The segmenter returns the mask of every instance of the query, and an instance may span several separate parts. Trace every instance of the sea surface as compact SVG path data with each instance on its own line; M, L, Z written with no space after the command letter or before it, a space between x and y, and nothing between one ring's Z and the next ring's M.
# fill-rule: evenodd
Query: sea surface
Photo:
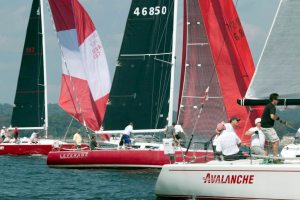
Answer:
M147 200L156 199L154 191L156 180L159 174L159 170L148 169L146 170L127 170L105 169L86 169L82 170L74 169L59 169L49 168L46 163L47 156L0 156L0 200L28 199L32 200L45 199L79 199L94 200L98 199L105 200L115 199L142 200Z

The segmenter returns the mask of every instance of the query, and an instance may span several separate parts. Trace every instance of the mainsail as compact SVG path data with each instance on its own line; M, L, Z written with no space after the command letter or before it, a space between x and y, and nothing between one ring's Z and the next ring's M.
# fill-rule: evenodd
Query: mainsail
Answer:
M237 116L242 119L236 131L241 138L243 138L244 133L252 124L254 120L255 114L251 113L247 109L236 104L236 99L240 96L244 95L254 72L254 66L250 50L239 18L232 0L184 0L185 11L184 16L184 44L182 70L179 113L178 118L179 123L183 123L183 127L188 134L195 134L202 140L206 141L213 135L217 123L223 120L226 121L232 116Z
M21 129L39 129L37 128L43 129L45 124L45 83L44 76L43 43L43 39L41 17L41 13L40 0L33 0L28 24L27 29L20 70L18 80L16 92L12 117L11 122L11 127L18 127Z
M103 47L95 27L88 14L77 0L49 0L49 2L59 41L61 48L62 60L63 64L62 66L63 70L59 105L68 113L76 119L82 124L87 126L90 130L99 131L104 117L111 84L110 80L108 67Z
M174 5L174 0L132 0L125 31L111 90L104 122L104 126L105 130L122 130L129 122L133 122L135 129L151 129L164 128L168 122L171 72L172 64L172 45Z
M244 99L239 102L244 105L262 105L269 102L268 98L270 94L275 92L279 94L280 100L279 105L300 105L300 69L299 65L300 61L300 39L299 41L300 31L299 23L300 15L299 11L300 7L300 1L296 0L291 0L287 1L280 1L272 26L264 47L263 51L259 60L255 74L248 89Z

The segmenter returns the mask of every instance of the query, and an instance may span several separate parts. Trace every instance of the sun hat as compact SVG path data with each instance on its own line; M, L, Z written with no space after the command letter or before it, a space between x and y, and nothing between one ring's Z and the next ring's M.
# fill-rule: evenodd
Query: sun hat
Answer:
M255 126L256 124L261 122L261 118L256 118L255 121Z
M220 131L226 130L226 128L224 124L225 123L220 122L222 123L217 124L217 128L216 126L217 131L222 132Z

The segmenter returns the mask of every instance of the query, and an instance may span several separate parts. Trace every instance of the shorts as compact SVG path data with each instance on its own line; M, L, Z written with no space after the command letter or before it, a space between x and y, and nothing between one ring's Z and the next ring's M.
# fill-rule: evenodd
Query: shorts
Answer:
M267 141L268 141L273 143L279 141L279 138L274 128L261 128L261 129L265 136Z
M259 146L252 146L250 147L251 151L251 154L260 155L264 155L265 152L264 149Z
M124 142L125 145L130 145L131 143L130 136L125 134L123 134L123 137L122 135Z

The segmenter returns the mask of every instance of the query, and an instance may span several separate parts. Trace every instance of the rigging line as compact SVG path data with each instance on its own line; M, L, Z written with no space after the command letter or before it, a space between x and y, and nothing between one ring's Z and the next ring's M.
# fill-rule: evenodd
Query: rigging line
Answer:
M157 117L156 124L157 127L159 121L160 113L162 110L166 95L169 87L168 88L168 84L164 84L162 98L160 102L161 102L159 106ZM165 80L167 81L164 81L168 83L170 80L170 76L167 75L167 72L165 76L167 76ZM173 112L173 110L172 110L168 112Z
M155 21L154 26L155 28L154 27L155 35L154 33L155 37L157 34L155 33L160 33L161 26L162 22L162 15L157 15L159 16L154 17L154 23ZM153 46L154 52L157 53L159 48L160 43L159 41L159 37L156 37L154 42L153 40L153 42L155 46ZM164 32L162 32L161 37L162 37ZM161 5L164 3L162 2L159 4ZM157 31L156 29L157 27L158 29ZM160 20L157 20L158 19Z
M165 33L166 32L168 32L166 30L168 26L167 25L170 18L170 16L171 12L169 12L167 16L166 22L164 27L163 30L162 34L160 35L162 35L159 42L157 43L157 50L154 52L156 52L160 49L158 47L159 47L163 39L163 37ZM173 9L174 5L174 1L172 1L172 5L171 5L169 10L175 10Z
M152 124L153 115L154 97L155 80L156 68L156 62L153 62L153 67L152 84L152 90L151 109L150 113L151 119L151 126ZM151 47L152 45L156 56L158 54L159 46L159 37L155 37L156 40L152 42ZM160 33L161 22L162 22L161 17L160 18L154 17L154 22L156 22L158 18L159 20L158 25L155 26L155 31L157 26L159 30L154 32L156 33ZM158 107L156 107L156 120L158 116ZM163 35L164 35L164 33L163 31L161 35L161 39ZM159 92L161 87L159 87L158 95L159 94L161 93ZM155 34L154 34L155 36L157 35ZM157 56L153 57L156 58L156 57ZM156 121L155 124L157 124ZM162 15L158 15L160 16ZM153 44L154 42L155 44ZM159 99L158 97L157 99ZM156 128L156 125L155 126Z
M74 93L75 99L75 101L79 110L79 113L82 118L84 127L85 127L86 131L88 131L86 124L81 108L78 98L78 96L75 90L75 87L73 83L72 78L69 71L63 52L62 46L60 45L59 45L64 64L65 67L67 71L71 85L72 85L72 89ZM52 17L49 2L47 4L48 15L49 14L53 27L54 31L55 31L57 40L59 44L60 44L59 37L58 39L58 34L55 28L54 21L54 19ZM77 112L76 106L75 108L76 112ZM76 21L75 18L74 20ZM74 117L73 115L72 117ZM73 7L73 4L72 5Z
M63 139L65 140L63 141L66 141L66 137L68 133L74 119L75 118L71 117L71 120L68 127L66 131Z
M177 117L177 123L180 119L181 115L181 111L182 107L181 108L182 102L182 96L184 95L185 87L186 87L185 84L186 79L185 79L187 68L186 64L188 51L188 45L182 48L185 48L185 59L184 74L182 86L181 97L179 98L180 102L178 102L179 106ZM187 44L189 40L188 27L187 23L189 14L189 6L186 4L188 4L186 0L184 0L183 3L184 5L182 6L186 7L185 11L187 12L182 14L185 16L182 23L185 23L186 29L186 37L185 41L182 42L186 44ZM181 74L182 72L182 65L181 67ZM184 29L184 24L183 26L183 31ZM183 39L184 41L184 36ZM200 10L200 7L199 8Z
M164 63L171 64L172 66L172 63L167 61L162 60L157 58L154 58L154 60Z
M156 111L157 112L156 117L156 125L155 125L156 127L159 121L160 115L160 113L161 111L163 106L165 97L166 89L165 89L168 85L165 84L166 81L163 83L161 82L164 80L166 80L167 73L168 72L163 73L168 69L163 70L162 68L160 75L161 77L159 85L160 84L158 95L159 93L158 102L159 106L158 104ZM160 44L161 44L164 39L164 43L163 47L165 51L167 41L166 38L168 32L167 30L168 26L167 25L169 22L171 12L169 12L167 18L166 22L163 28L163 31L161 35L160 40L157 44L156 48L156 52L158 52ZM161 16L159 23L159 27L162 27L160 26L162 19L162 18ZM172 6L170 6L170 10L174 10L172 8L174 5L174 1ZM165 74L165 78L163 79L163 74ZM154 59L156 60L160 60L155 57ZM153 80L155 79L153 76ZM152 104L153 106L153 102L152 100ZM162 56L165 57L165 55ZM155 73L154 74L155 76ZM169 80L170 78L168 79Z
M200 110L199 110L197 118L196 119L196 123L195 121L194 126L192 132L192 136L194 133L196 128L196 124L197 125L202 113L204 106L205 102L206 102L208 97L209 87L208 87L205 92L205 97L207 98L203 98L203 100L201 104Z
M161 82L166 79L163 79L163 74L165 70L162 67L160 76L161 75L159 91L159 97L158 99L160 103L156 110L157 113L156 118L157 118L156 123L156 127L159 120L160 114L160 112L162 108L163 103L162 98L163 100L163 95L162 95L164 92L162 85L165 86L165 84ZM166 44L166 37L168 32L167 30L168 26L167 25L169 22L169 17L171 12L169 12L163 28L163 30L160 39L157 43L155 52L158 52L160 44L163 42L164 42L163 46L163 50L165 50ZM159 28L161 27L162 21L162 16L159 21ZM172 11L171 5L170 7L170 11ZM164 60L164 55L163 58ZM163 65L162 63L161 66ZM165 75L166 77L166 72ZM157 39L159 39L158 37ZM157 59L156 57L155 59ZM169 5L168 6L169 8Z
M158 89L159 87L157 102L158 106L156 108L156 119L155 126L157 126L159 120L160 114L160 112L159 112L161 109L163 103L161 99L162 99L163 94L162 94L165 87L165 84L163 84L162 80L164 80L163 77L164 72L164 68L160 67L161 71L160 72L160 78L159 85ZM164 64L159 64L162 65Z

